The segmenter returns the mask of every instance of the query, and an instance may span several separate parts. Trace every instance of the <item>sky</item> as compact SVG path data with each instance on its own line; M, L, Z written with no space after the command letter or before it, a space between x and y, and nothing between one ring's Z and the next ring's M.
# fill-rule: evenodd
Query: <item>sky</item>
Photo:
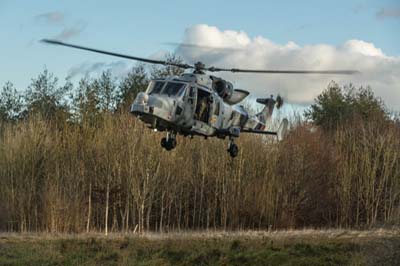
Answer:
M233 82L236 87L248 90L256 97L279 93L291 103L306 106L333 80L342 85L352 82L357 87L370 85L377 96L381 97L390 109L400 111L400 0L360 1L265 1L207 1L161 1L149 0L143 1L121 0L117 1L71 0L66 1L42 0L31 1L11 0L0 0L0 86L11 80L19 90L24 90L35 77L46 68L63 81L69 75L75 83L85 74L96 76L101 70L111 69L116 76L123 77L136 62L66 48L46 45L38 41L43 38L51 38L82 45L143 57L160 58L167 51L177 51L189 64L202 59L206 64L220 67L321 70L326 69L358 69L362 73L354 76L333 76L221 74ZM230 49L186 49L165 44L171 42L178 42Z

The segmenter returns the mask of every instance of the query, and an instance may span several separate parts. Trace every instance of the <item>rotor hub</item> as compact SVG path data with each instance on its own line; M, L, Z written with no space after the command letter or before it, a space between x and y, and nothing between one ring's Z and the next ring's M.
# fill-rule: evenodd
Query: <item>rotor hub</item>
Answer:
M199 74L204 74L205 64L199 61L195 63L194 66L194 73Z

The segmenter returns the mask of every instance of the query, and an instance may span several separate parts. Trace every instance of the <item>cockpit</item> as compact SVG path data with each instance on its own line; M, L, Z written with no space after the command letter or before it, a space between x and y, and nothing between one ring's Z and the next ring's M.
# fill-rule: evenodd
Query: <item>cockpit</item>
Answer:
M147 93L150 95L160 94L162 95L166 95L170 97L173 96L182 97L185 93L187 85L187 83L182 82L170 81L158 80L154 80L152 81L151 81L147 89Z

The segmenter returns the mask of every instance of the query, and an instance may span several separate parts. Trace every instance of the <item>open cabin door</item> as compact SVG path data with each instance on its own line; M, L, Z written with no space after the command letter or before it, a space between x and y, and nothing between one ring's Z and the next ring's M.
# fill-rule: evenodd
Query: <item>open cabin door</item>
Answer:
M210 122L212 114L213 105L211 99L211 95L209 91L196 87L197 91L197 101L193 118L194 118L194 124L192 128L193 130L202 135L206 135L207 136L212 135L214 131L213 127L211 127Z
M195 110L197 101L197 88L193 86L190 86L188 94L188 100L187 100L189 105L190 105L192 111L192 115L194 115Z
M193 118L195 111L197 99L197 88L193 86L189 86L187 90L186 94L184 98L183 111L182 119L183 123L183 126L187 126L191 127L193 124Z

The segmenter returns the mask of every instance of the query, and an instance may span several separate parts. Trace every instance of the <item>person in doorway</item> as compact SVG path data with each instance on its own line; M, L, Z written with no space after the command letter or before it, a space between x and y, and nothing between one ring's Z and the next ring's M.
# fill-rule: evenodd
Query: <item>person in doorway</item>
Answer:
M207 122L207 114L208 106L207 99L206 97L202 97L199 104L199 117L201 121L206 122Z

